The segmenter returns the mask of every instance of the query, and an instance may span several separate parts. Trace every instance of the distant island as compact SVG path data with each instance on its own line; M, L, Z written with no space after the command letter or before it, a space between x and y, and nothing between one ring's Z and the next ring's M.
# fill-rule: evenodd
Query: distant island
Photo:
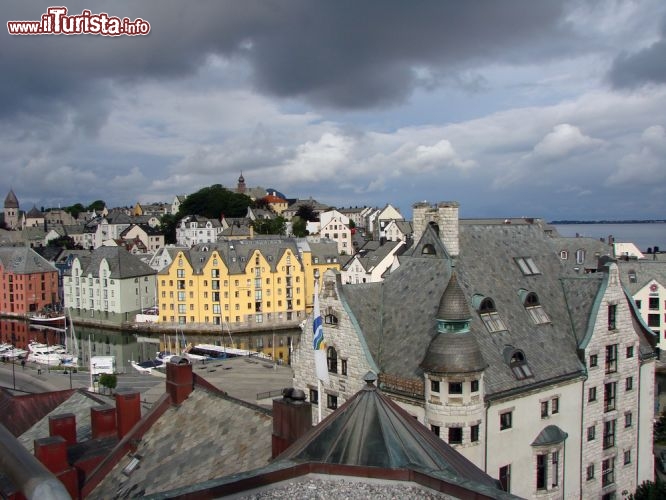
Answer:
M637 224L666 223L666 220L555 220L548 223L554 225L577 224Z

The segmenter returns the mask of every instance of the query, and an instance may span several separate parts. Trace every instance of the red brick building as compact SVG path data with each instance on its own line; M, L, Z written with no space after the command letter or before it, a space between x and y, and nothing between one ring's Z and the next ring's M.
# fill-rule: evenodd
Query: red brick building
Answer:
M30 248L24 247L0 247L0 283L1 287L0 302L0 314L17 315L25 315L31 312L39 311L46 307L61 303L58 292L58 271L54 266Z

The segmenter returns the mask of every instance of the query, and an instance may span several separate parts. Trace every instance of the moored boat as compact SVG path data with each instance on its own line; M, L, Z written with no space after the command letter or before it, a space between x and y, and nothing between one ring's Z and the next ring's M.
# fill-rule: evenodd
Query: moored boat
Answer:
M56 313L40 312L31 314L28 318L30 322L41 324L45 324L57 326L64 326L66 323L66 317L64 314Z

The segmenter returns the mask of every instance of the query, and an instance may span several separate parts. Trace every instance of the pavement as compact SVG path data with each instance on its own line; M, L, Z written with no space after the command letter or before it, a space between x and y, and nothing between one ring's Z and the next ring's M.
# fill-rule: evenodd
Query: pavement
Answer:
M293 372L290 366L273 364L272 362L253 358L240 357L223 360L194 363L193 372L202 377L217 388L226 392L231 396L255 404L271 408L273 398L280 396L282 388L292 387ZM12 364L8 363L0 363L0 385L10 389L15 378L17 390L28 392L42 392L62 390L73 388L89 388L90 384L89 372L65 373L61 370L49 370L45 367L28 362L24 368L17 362L12 373ZM166 390L166 376L158 371L153 375L134 373L118 374L118 388L130 388L140 391L143 403L148 406L155 402Z

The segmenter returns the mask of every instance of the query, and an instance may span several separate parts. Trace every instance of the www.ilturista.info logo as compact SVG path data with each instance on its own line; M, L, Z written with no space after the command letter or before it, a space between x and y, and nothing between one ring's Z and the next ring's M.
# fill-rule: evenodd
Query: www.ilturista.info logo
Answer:
M91 10L83 10L80 15L67 15L67 7L56 6L48 8L39 21L7 21L9 35L70 35L89 34L107 36L126 36L147 35L150 31L150 23L140 18L133 20L111 16L106 13L92 14Z

